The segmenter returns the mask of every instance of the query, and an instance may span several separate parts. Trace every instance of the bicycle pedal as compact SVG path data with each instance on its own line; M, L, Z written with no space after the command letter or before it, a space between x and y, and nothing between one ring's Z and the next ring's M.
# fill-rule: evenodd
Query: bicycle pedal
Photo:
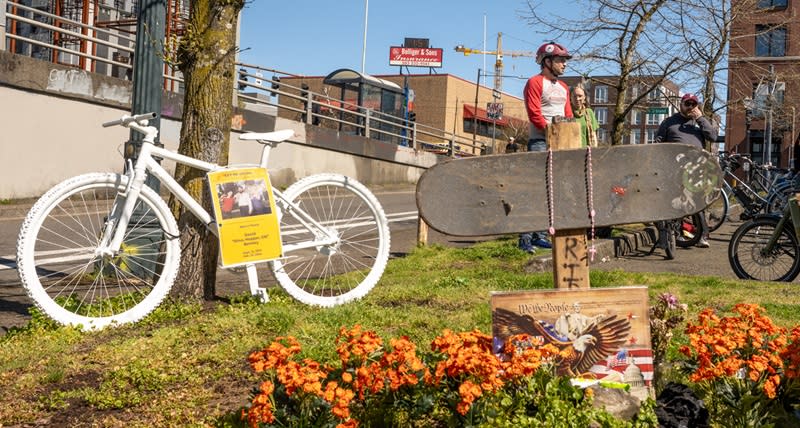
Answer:
M686 230L683 231L683 236L687 239L693 239L695 235L692 233Z

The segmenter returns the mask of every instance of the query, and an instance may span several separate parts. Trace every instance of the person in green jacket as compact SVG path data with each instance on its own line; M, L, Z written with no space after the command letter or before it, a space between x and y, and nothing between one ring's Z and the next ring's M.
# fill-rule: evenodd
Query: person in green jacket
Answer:
M597 147L597 136L598 122L593 110L589 108L584 89L580 85L571 89L573 113L574 117L581 127L581 133L582 147L589 145L592 147Z

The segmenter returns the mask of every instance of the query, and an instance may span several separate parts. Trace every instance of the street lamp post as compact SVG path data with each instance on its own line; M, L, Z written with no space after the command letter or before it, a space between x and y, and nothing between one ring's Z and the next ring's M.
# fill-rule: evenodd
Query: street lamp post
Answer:
M368 6L369 0L365 0L364 24L363 44L362 47L362 55L361 74L365 74L366 51L367 41L368 16Z
M747 153L751 153L750 140L750 129L752 122L752 117L753 101L750 97L746 97L743 99L743 103L745 110L745 131L746 129L745 138L745 147L743 152Z
M764 147L765 151L764 162L768 165L772 165L772 158L771 154L772 150L772 138L773 118L774 96L774 91L776 87L776 80L774 70L774 65L769 65L769 77L767 91L767 119L765 137L765 143Z

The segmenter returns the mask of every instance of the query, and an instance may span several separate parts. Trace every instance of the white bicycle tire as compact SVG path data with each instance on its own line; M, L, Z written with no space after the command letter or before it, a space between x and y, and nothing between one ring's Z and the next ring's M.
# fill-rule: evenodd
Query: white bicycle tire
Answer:
M313 252L312 260L316 260L318 267L325 263L326 271L317 276L310 274L314 261L296 267L304 257L297 257L290 253L271 263L274 274L279 283L292 297L306 304L325 307L330 307L362 298L376 285L382 275L389 257L390 245L390 235L387 218L378 200L364 185L353 179L339 174L317 174L305 178L291 185L283 194L288 200L298 202L311 217L324 225L333 222L332 216L345 216L349 222L335 221L337 233L342 237L342 244L331 254L325 254L326 246L306 251ZM328 276L327 268L338 263L354 267L361 266L361 261L344 254L344 250L352 248L369 262L368 273L362 276L363 269L349 275L356 277L357 284L340 293L330 293L332 287L326 284L329 278L339 277L340 282L345 275L332 274ZM315 198L318 191L319 199L343 192L342 197L353 198L348 206L331 202L314 206L308 202ZM361 235L368 235L361 229L373 227L376 241L374 246L350 240L350 232L361 231ZM291 213L282 212L281 233L284 244L291 241L292 237L289 223L292 219ZM315 278L297 278L305 273ZM370 229L368 239L374 233ZM295 234L299 226L294 229Z
M96 199L91 201L75 197L83 192L93 192L96 196L101 190L110 194L126 189L128 176L110 173L90 173L67 179L51 189L36 202L26 217L20 230L17 246L17 261L19 277L27 293L36 305L47 315L59 323L66 325L81 326L85 330L91 330L138 321L156 308L167 295L176 277L180 262L180 248L178 226L166 203L155 191L146 186L142 188L139 198L154 215L165 238L159 250L164 249L163 261L155 262L161 269L152 288L142 287L146 292L143 298L131 307L119 313L103 316L86 316L64 308L49 294L37 272L41 265L50 261L44 257L37 259L36 252L40 234L44 236L49 233L45 222L55 221L64 224L63 220L53 220L63 216L72 224L72 213L51 215L55 209L65 212L60 204L70 207L74 205L73 201L84 202L85 214L77 207L74 212L82 215L84 219L75 219L76 227L75 235L81 234L83 238L97 240L99 234L97 224L92 224L92 219L110 211L113 201ZM124 287L123 293L132 294L127 290L140 288L141 284L133 282L134 275L125 273L128 277L117 286ZM117 270L127 264L133 267L135 254L127 258L118 257L120 266L114 267L103 265L103 269ZM101 284L97 285L99 291L109 293L103 271L97 275ZM98 262L96 258L85 263L85 267L97 270ZM80 287L94 288L95 284L71 284L72 291ZM85 241L88 249L96 242ZM89 202L94 204L94 212L90 212ZM87 277L86 271L82 271L76 275ZM78 251L64 246L63 251ZM120 279L120 274L114 271L115 279ZM80 243L70 237L67 242ZM42 248L49 244L42 239ZM71 234L71 229L63 235ZM89 250L82 249L85 255ZM125 296L121 300L125 305Z

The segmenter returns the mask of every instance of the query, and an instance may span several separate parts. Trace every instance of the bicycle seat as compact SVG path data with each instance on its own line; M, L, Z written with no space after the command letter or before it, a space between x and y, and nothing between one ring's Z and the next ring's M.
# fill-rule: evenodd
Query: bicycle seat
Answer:
M294 136L295 132L290 129L282 130L270 132L260 133L250 132L242 134L239 137L240 140L255 140L261 142L275 142L275 143L284 141Z

